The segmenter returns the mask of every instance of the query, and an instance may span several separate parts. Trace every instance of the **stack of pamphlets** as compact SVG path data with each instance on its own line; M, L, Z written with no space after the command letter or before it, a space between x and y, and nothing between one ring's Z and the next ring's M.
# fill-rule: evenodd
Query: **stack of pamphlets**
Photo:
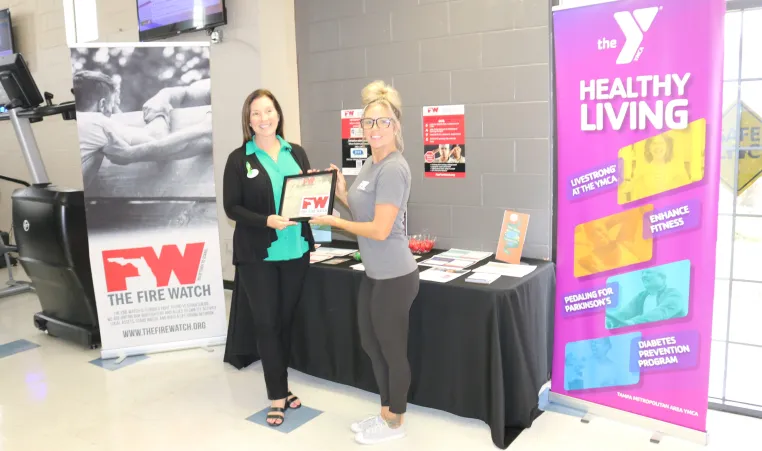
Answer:
M452 249L419 263L418 265L442 268L453 269L465 269L493 255L489 252L472 251L457 249Z
M484 273L473 272L465 281L471 283L482 284L486 285L487 284L491 284L501 276L500 274L496 274Z
M357 252L357 250L326 247L320 247L315 250L317 251L310 253L310 263L316 263L331 259L337 257L344 257L351 254Z
M498 274L499 275L517 278L521 278L529 274L535 270L537 266L518 264L510 264L494 262L490 262L473 270L477 273Z
M441 283L446 283L470 272L469 270L453 269L449 269L436 267L432 267L420 273L420 280L423 280Z

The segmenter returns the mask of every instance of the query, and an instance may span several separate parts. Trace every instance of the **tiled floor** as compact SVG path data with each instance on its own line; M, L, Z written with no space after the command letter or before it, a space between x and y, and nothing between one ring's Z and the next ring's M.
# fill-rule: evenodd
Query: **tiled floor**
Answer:
M36 297L29 294L0 299L0 345L24 339L40 346L31 347L22 342L13 344L19 349L32 348L0 359L0 451L30 451L54 449L59 451L156 450L316 450L337 451L358 449L348 428L352 420L376 409L376 395L291 372L291 387L314 412L304 409L299 415L312 419L289 433L271 429L248 420L267 405L260 364L240 372L222 362L223 349L219 347L210 353L200 349L153 355L116 370L98 365L99 354L42 334L32 325L32 315L40 308ZM705 448L668 438L659 445L649 444L650 432L601 419L584 426L577 418L547 412L508 449L512 451L614 451L656 450L661 451L697 451ZM479 421L465 419L441 412L411 406L408 417L409 435L404 440L376 447L383 450L495 450L488 427ZM762 421L710 411L710 450L759 451L762 434Z

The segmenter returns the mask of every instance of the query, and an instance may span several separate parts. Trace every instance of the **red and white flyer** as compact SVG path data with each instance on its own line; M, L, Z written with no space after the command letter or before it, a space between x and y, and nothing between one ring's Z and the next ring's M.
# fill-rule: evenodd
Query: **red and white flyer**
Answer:
M341 110L342 142L342 171L344 175L358 175L363 164L371 155L370 147L365 139L360 123L363 111L362 109Z
M423 107L423 123L424 161L425 176L433 178L465 178L466 172L465 122L464 105L447 105L445 106L431 106Z

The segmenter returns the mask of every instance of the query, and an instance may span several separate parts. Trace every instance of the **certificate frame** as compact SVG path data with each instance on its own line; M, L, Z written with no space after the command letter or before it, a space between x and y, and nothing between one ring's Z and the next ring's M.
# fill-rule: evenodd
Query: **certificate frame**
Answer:
M295 222L307 222L316 216L332 215L335 197L335 191L337 180L337 173L333 170L327 170L289 176L284 177L279 210L279 215ZM312 209L304 209L306 198L312 198ZM319 201L327 196L325 207Z

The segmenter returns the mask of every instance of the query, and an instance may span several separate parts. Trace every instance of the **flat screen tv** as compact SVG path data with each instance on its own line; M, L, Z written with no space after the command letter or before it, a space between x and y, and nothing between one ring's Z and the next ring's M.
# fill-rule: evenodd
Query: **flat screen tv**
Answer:
M138 0L139 38L141 42L153 41L170 37L183 33L208 29L227 24L225 0Z
M9 9L2 9L0 12L0 57L15 54L15 47L12 30L11 14Z

